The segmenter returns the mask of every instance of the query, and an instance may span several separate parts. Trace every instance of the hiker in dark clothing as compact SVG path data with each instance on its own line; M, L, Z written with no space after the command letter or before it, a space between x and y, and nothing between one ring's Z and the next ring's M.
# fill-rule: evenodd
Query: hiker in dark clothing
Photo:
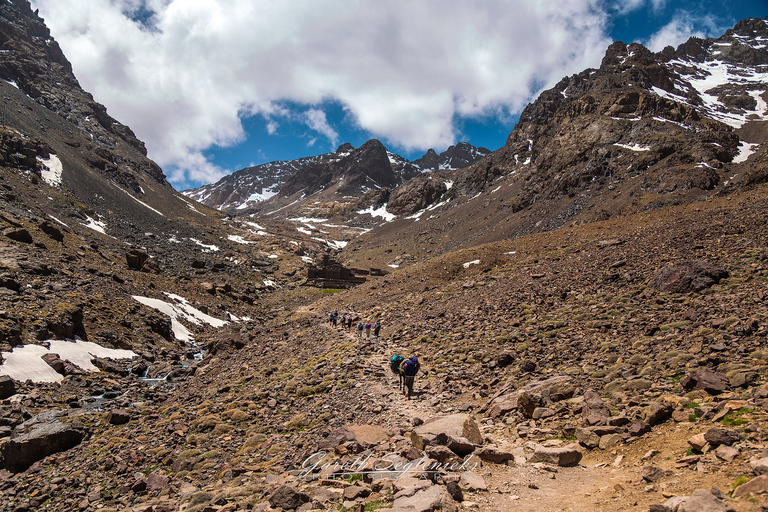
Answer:
M358 338L359 337L363 338L362 337L364 327L364 323L361 321L359 321L357 325Z
M353 319L351 314L350 314L347 319L347 329L350 330L352 326L353 322Z
M374 323L373 330L374 337L379 337L379 333L381 328L381 323L378 321Z
M407 390L406 393L407 398L410 399L410 397L413 393L413 389L415 381L415 377L420 368L420 364L416 356L413 356L402 363L401 367L403 371L404 379L404 383Z

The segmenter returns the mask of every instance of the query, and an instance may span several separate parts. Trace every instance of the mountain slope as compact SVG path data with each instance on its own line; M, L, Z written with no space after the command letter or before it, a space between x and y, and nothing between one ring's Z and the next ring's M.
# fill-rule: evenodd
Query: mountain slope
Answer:
M336 152L289 161L273 162L243 169L223 178L219 182L183 192L186 196L219 210L232 212L243 211L276 195L289 196L301 191L304 195L311 195L330 186L334 183L339 185L333 192L339 196L358 197L370 190L393 188L430 169L454 170L470 165L490 153L488 149L475 147L465 142L460 143L439 154L430 149L423 157L411 162L389 151L378 141L374 139L357 148L348 143L339 147Z
M474 165L447 176L443 195L436 194L428 211L399 216L347 246L351 265L363 258L371 258L378 264L391 263L404 254L419 258L477 244L665 206L696 201L766 180L766 133L768 76L766 72L768 25L765 20L743 20L719 39L692 39L679 47L654 54L638 44L614 43L607 51L600 68L567 77L526 107L504 147ZM389 252L395 243L400 243L400 255Z

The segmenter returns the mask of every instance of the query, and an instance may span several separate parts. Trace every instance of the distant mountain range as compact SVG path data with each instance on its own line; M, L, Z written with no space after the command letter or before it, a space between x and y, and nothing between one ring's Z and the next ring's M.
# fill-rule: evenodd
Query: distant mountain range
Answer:
M242 169L227 176L215 183L181 192L186 196L214 208L225 211L243 211L278 194L288 196L300 191L307 195L311 195L333 184L337 184L336 194L347 197L359 197L371 190L396 187L428 170L454 170L470 166L492 152L488 149L475 147L468 143L461 142L439 154L432 149L419 159L411 161L389 151L380 141L373 139L356 149L348 143L342 145L334 152L288 161L277 161Z

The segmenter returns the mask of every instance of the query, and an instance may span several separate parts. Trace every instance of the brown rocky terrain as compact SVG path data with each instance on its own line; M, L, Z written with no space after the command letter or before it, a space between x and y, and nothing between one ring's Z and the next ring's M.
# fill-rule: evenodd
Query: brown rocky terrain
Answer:
M399 190L369 192L418 219L395 219L356 239L335 256L358 268L390 265L389 272L348 290L301 287L309 260L328 253L327 244L282 218L226 215L186 199L172 189L121 128L92 138L75 112L88 102L72 76L34 101L35 69L69 70L43 25L24 1L1 3L3 63L0 180L0 509L18 512L34 510L232 511L243 510L495 510L758 511L768 509L768 371L768 186L765 182L765 121L750 119L737 130L700 112L693 91L674 81L654 56L637 46L612 45L600 70L570 77L529 107L506 147L463 172L431 172ZM706 60L712 47L764 29L761 20L742 22L719 41L696 41L662 54L666 62ZM405 398L388 366L392 354L418 355L422 365L414 397ZM7 376L9 362L32 349L59 380L48 382ZM759 117L754 82L747 90L721 89L729 107ZM352 319L382 323L381 336L372 338L327 322L331 311ZM72 357L67 350L85 343L134 352L133 358ZM760 66L759 53L731 48L727 58ZM690 105L648 93L648 86L689 96ZM744 142L756 144L749 159L733 162ZM322 225L326 239L355 230ZM670 147L673 151L634 151L632 144ZM672 115L694 130L653 118ZM78 99L57 108L50 95ZM56 179L51 154L61 159L61 180ZM434 206L452 197L445 210Z

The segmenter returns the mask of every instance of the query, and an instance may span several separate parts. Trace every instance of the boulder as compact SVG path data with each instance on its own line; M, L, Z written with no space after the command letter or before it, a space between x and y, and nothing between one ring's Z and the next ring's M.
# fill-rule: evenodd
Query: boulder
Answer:
M483 438L477 425L473 419L467 414L454 414L447 416L433 419L415 428L411 435L411 439L412 443L417 449L422 450L436 438L440 433L455 439L464 438L474 445L483 445Z
M79 444L83 438L83 433L59 421L34 424L29 432L11 439L1 447L0 453L4 467L10 471L15 472L24 471L31 465L49 455L67 450Z
M450 449L446 446L440 445L436 445L434 446L427 446L425 450L426 455L431 459L437 460L438 462L443 463L447 462L449 460L457 457L457 454Z
M728 377L723 374L705 368L694 371L682 379L680 383L683 388L689 391L696 389L700 389L705 391L710 394L718 394L729 389L730 383Z
M0 375L0 399L5 399L16 394L16 387L15 383L9 376L5 375Z
M391 510L394 512L458 512L459 509L457 504L444 486L432 486L426 489L421 490L409 497L403 497L395 499Z
M56 226L52 224L46 220L46 221L41 222L38 226L44 233L54 240L59 242L64 239L64 235L62 231Z
M165 488L169 485L170 481L170 477L166 475L160 473L152 472L146 479L146 491L157 491L161 490Z
M429 440L429 445L438 445L445 446L453 452L461 457L463 457L473 452L476 446L466 438L462 437L456 437L450 436L444 433L440 433Z
M600 441L600 436L589 428L580 428L575 431L575 436L580 443L584 446L588 448L594 448L598 446Z
M310 501L309 496L287 485L283 485L278 488L269 496L268 500L271 506L275 508L289 510L298 508Z
M750 371L740 371L733 374L729 379L729 383L732 388L741 388L751 386L759 383L760 379L760 375L758 372Z
M670 418L674 409L673 405L665 402L653 402L643 410L643 421L652 426L663 422Z
M126 252L126 261L128 268L132 270L141 271L146 263L150 258L149 254L142 250L138 249L131 249Z
M574 466L578 464L582 458L583 454L578 448L578 444L573 444L565 447L544 447L540 445L536 445L533 455L529 460L530 463L542 462L548 464L566 467L570 466Z
M733 497L737 497L746 496L750 494L759 494L768 492L768 475L761 475L738 487L733 492Z
M691 448L696 451L701 452L707 444L707 441L703 432L690 437L687 441Z
M450 480L445 483L446 489L453 499L458 502L462 502L464 499L463 492L458 482Z
M124 377L129 374L129 370L125 367L119 363L109 358L96 357L91 359L91 363L102 371L118 375Z
M319 448L323 450L332 450L341 445L350 442L354 442L363 449L368 448L389 440L390 436L387 430L381 427L370 425L346 425L333 431L319 444Z
M607 424L610 417L610 411L606 403L600 398L598 394L591 390L589 390L584 395L584 404L582 410L582 423L584 426L605 425Z
M741 439L741 434L736 430L727 429L714 427L709 429L704 433L704 437L707 442L714 447L721 445L727 445L729 446Z
M470 471L466 471L461 473L460 481L459 483L462 488L471 492L478 491L483 491L487 490L487 485L485 481L482 476L476 473Z
M128 411L121 409L116 409L111 411L107 415L106 420L109 424L114 425L120 425L128 423L132 417Z
M504 464L510 460L514 460L514 454L510 451L494 445L487 445L477 449L474 454L482 460L488 462L499 464Z
M750 466L755 474L759 476L762 475L768 475L768 457L761 457L763 458L754 459L750 461Z
M651 286L660 291L668 293L687 293L700 291L713 285L729 275L726 270L703 260L685 260L656 271L651 282Z
M48 353L41 356L41 359L53 369L57 373L61 375L66 375L65 370L64 363L57 354L52 353Z
M677 509L677 512L735 512L735 510L709 492L703 489L700 489L693 492L691 496L684 500Z
M648 465L641 468L641 477L648 482L655 482L672 474L671 471L662 469L655 466Z
M371 494L370 486L366 485L355 484L344 489L343 494L343 498L346 500L355 500L358 498L365 498Z
M575 391L572 376L556 376L545 380L530 382L521 388L513 390L514 381L509 382L492 396L480 410L493 418L503 416L521 407L525 414L531 417L535 408L563 400L572 398Z
M27 229L19 227L9 227L2 231L3 235L15 241L25 243L32 243L33 239L31 235Z
M715 450L715 455L722 460L727 462L731 462L739 455L740 451L736 448L724 444L719 446Z

